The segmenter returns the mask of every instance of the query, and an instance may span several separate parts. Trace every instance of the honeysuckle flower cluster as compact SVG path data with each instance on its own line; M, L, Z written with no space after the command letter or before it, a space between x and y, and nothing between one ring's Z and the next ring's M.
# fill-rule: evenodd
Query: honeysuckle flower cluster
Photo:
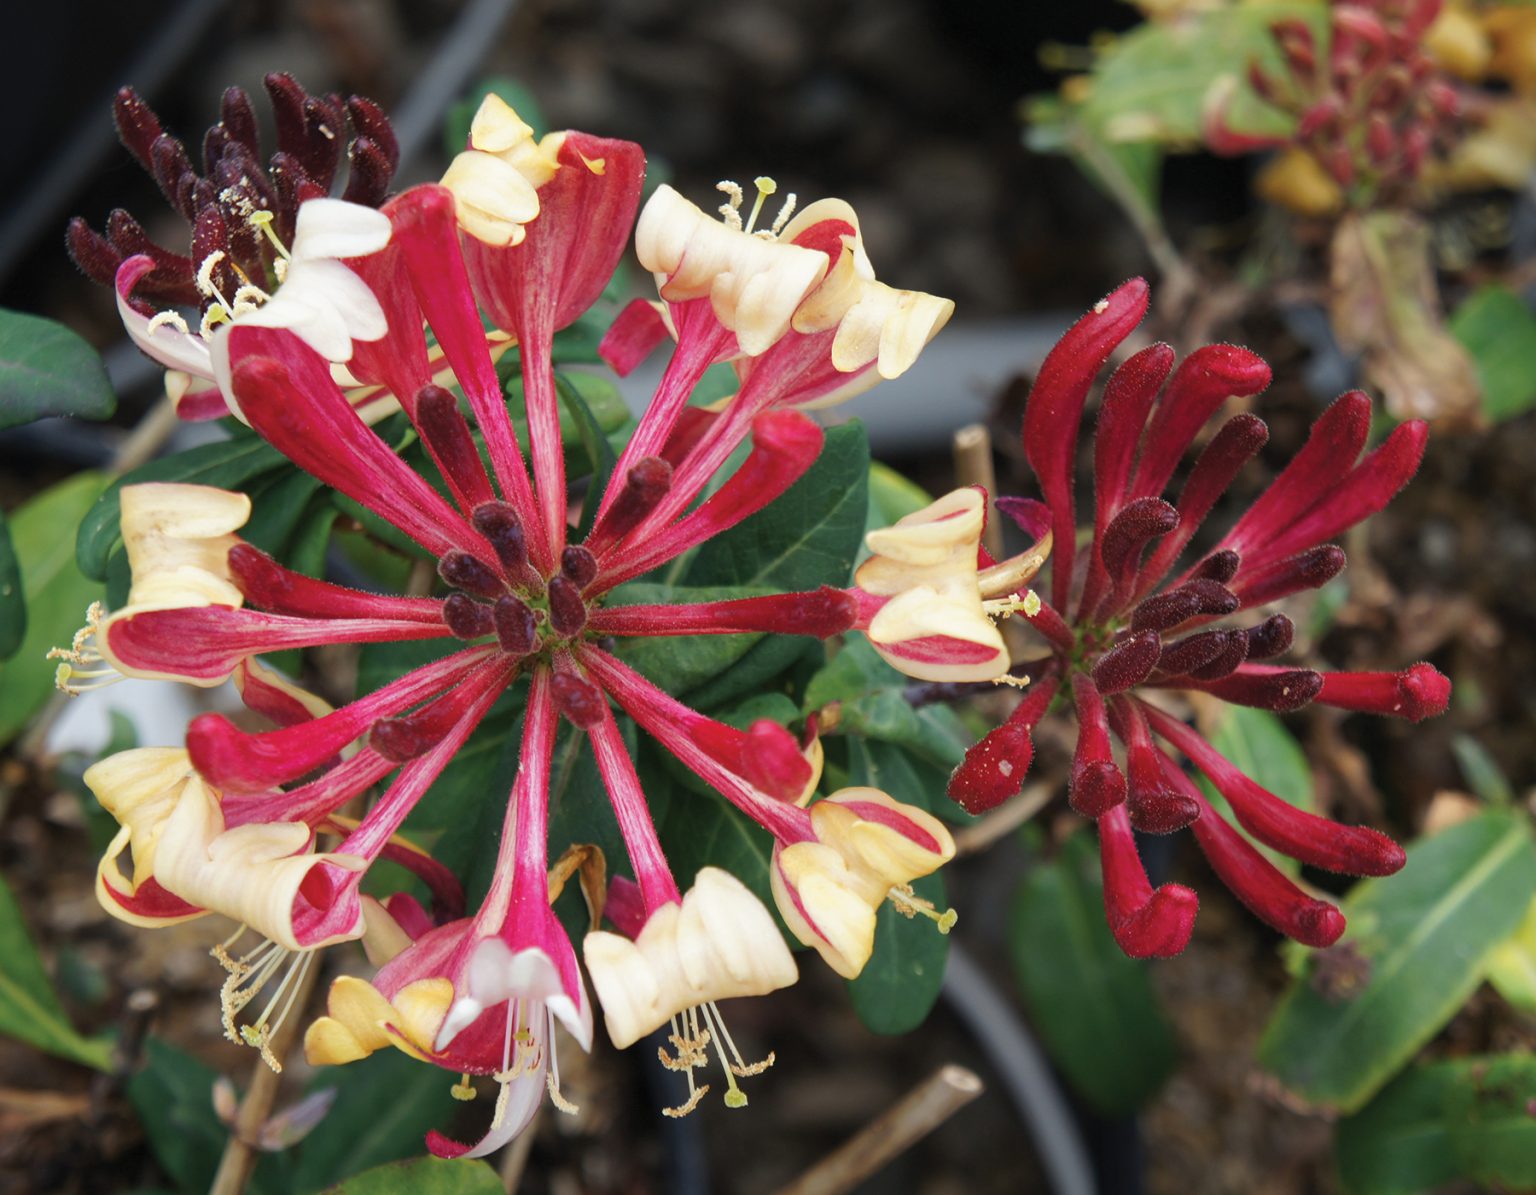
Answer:
M193 298L189 291L139 291L161 259L136 250L114 266L126 326L148 353L186 370L194 349L219 402L302 469L387 520L437 561L438 591L420 598L372 594L294 572L240 537L252 507L244 494L163 482L123 488L120 523L133 583L122 609L98 612L65 655L62 683L87 685L120 674L213 686L229 680L274 729L251 731L216 713L193 720L184 747L133 750L96 763L85 780L122 827L101 865L97 892L114 916L146 926L221 912L243 928L216 951L231 974L223 992L226 1030L264 1051L319 947L361 939L377 973L337 979L304 1044L312 1063L347 1063L388 1045L463 1075L493 1075L501 1089L489 1129L473 1146L432 1135L435 1153L485 1155L526 1126L547 1091L563 1106L553 1048L556 1021L587 1049L595 1019L574 946L550 907L556 890L578 870L596 919L580 950L612 1040L621 1047L670 1026L668 1065L687 1073L690 1109L706 1091L693 1072L717 1056L732 1106L746 1102L736 1079L755 1072L728 1035L715 1001L785 987L798 971L773 916L735 875L707 866L684 893L666 861L614 707L774 837L771 890L785 924L842 975L857 976L872 953L876 910L887 898L948 923L909 889L955 853L943 824L873 788L849 788L817 800L821 744L764 719L741 731L686 707L618 658L613 638L759 632L825 637L862 626L896 652L914 636L964 639L980 607L959 595L933 627L911 616L883 636L879 622L901 599L830 588L693 604L606 604L614 589L748 518L783 494L817 458L824 434L802 411L903 372L949 316L949 302L877 282L848 205L828 200L754 229L769 181L745 222L736 191L719 222L663 186L640 213L635 244L662 301L632 309L608 339L608 354L632 361L670 332L677 343L661 385L595 503L590 533L573 542L551 340L598 299L635 225L645 165L639 146L570 130L538 139L508 106L491 97L441 184L416 186L373 207L301 194L288 242L270 207L200 206L197 226L222 220L231 245L274 243L264 295L190 331L140 301ZM496 702L515 687L525 698L519 767L506 807L493 881L479 908L467 909L458 878L398 833L407 816ZM548 859L550 762L561 718L587 734L634 872L604 885L589 852ZM261 663L261 655L295 647L436 639L450 652L334 710ZM425 447L448 496L398 457L356 409L358 389L399 404ZM527 456L514 431L492 356L516 340L527 413ZM401 892L380 901L361 890L372 864L387 857L425 881L430 907ZM706 412L685 403L704 370L729 361L742 381L738 393ZM220 154L247 151L243 103L228 100ZM200 279L228 261L249 279L253 263L220 244L193 271ZM704 486L749 435L751 453L712 494ZM149 155L159 178L175 165L157 137ZM348 804L379 784L384 790L359 819Z
M1234 91L1229 87L1213 95L1205 113L1205 141L1215 152L1236 154L1283 147L1287 152L1268 173L1265 187L1292 205L1316 213L1399 201L1418 181L1431 157L1449 152L1463 124L1467 105L1454 80L1440 68L1424 40L1442 7L1441 0L1358 0L1330 3L1327 45L1321 50L1308 22L1298 17L1277 21L1271 28L1284 62L1285 76L1275 78L1255 63L1248 66L1247 83L1260 98L1296 119L1290 136L1256 135L1231 128L1225 119Z
M1269 367L1252 352L1230 345L1207 345L1177 364L1170 346L1156 343L1126 358L1106 384L1093 438L1093 504L1087 537L1080 551L1074 490L1080 420L1094 378L1148 309L1148 287L1140 280L1124 284L1075 324L1045 360L1026 403L1023 432L1025 450L1044 500L1002 498L997 504L1033 536L1053 539L1049 593L1010 607L1038 634L1038 647L1012 669L1030 684L1012 715L971 749L950 780L949 795L976 813L1018 792L1033 756L1032 730L1052 709L1071 710L1078 726L1068 794L1073 808L1098 824L1107 919L1122 949L1137 957L1176 955L1189 941L1198 902L1194 891L1174 883L1153 890L1139 857L1132 829L1163 835L1189 826L1216 874L1263 922L1310 946L1329 946L1345 928L1338 908L1303 891L1218 813L1176 761L1181 754L1225 799L1240 825L1258 842L1309 865L1352 875L1390 875L1405 862L1400 847L1373 829L1340 825L1299 809L1246 776L1181 718L1167 700L1181 690L1271 711L1292 711L1313 703L1416 720L1441 713L1449 700L1450 681L1425 662L1397 672L1323 672L1277 661L1291 649L1295 627L1283 613L1240 625L1221 621L1326 583L1345 566L1344 552L1329 541L1381 509L1417 470L1427 438L1423 422L1402 423L1365 456L1371 401L1360 391L1343 395L1318 419L1305 446L1224 536L1176 571L1205 518L1239 471L1267 441L1267 427L1251 412L1231 416L1206 440L1174 501L1161 497L1203 427L1230 397L1259 394L1270 381ZM903 522L926 532L951 527L948 587L923 577L919 591L926 606L942 610L962 588L973 612L987 589L976 584L980 529L980 500L961 490ZM970 677L953 667L942 679L985 679L998 661L979 658ZM892 655L891 662L917 678L933 675Z

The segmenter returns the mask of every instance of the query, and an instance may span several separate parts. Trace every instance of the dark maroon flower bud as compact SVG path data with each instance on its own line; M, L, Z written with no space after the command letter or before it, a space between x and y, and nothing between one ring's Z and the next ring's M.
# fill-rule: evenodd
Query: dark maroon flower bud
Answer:
M1197 688L1232 703L1279 712L1290 712L1302 708L1314 700L1322 686L1322 675L1312 670L1270 668L1264 665L1249 665L1226 677L1211 681L1193 681L1186 679L1174 682L1177 687Z
M1160 637L1154 632L1148 631L1131 635L1104 653L1092 667L1092 678L1100 693L1107 695L1123 692L1146 680L1157 664L1161 649Z
M508 572L514 574L525 567L528 559L525 534L516 512L510 504L498 500L477 505L471 516L472 525L490 542L503 566Z
M1248 84L1257 97L1269 103L1276 103L1280 89L1270 75L1263 70L1256 61L1250 61L1247 72Z
M394 168L384 148L370 138L359 135L348 148L348 182L342 197L346 201L372 207L380 206L388 194Z
M1130 627L1133 632L1150 631L1163 632L1196 616L1199 606L1199 598L1184 585L1175 589L1145 599L1133 609Z
M1237 574L1241 561L1239 553L1231 549L1223 549L1205 558L1190 574L1192 580L1212 580L1224 586Z
M119 252L103 237L90 228L82 218L76 216L68 224L66 235L67 249L72 260L81 271L98 284L109 286L113 285L117 268L124 259L124 255Z
M190 222L195 218L195 212L189 207L190 197L189 180L195 180L196 176L184 145L171 135L162 133L150 146L151 172L162 192L180 214Z
M651 512L671 488L673 469L668 462L657 456L648 456L640 459L630 468L622 490L603 520L603 531L606 542L612 543L623 537Z
M558 575L551 579L548 585L550 621L555 633L564 638L570 638L578 634L585 627L588 615L587 607L578 587L566 576Z
M1294 624L1285 614L1276 614L1246 631L1248 642L1247 659L1254 660L1271 659L1284 653L1291 647L1294 636Z
M346 100L346 109L359 139L366 139L374 145L388 165L390 176L398 166L399 160L398 142L390 121L380 106L370 99L353 95Z
M243 88L233 86L226 89L221 99L221 124L230 139L242 147L255 160L260 154L258 125L249 95Z
M1193 679L1205 681L1218 679L1230 675L1246 660L1248 648L1248 637L1245 629L1232 629L1217 632L1223 636L1216 654L1211 660L1188 673Z
M1178 525L1179 517L1175 508L1162 499L1147 497L1130 503L1112 518L1105 530L1100 549L1101 560L1110 579L1117 587L1128 581L1138 564L1143 550L1154 539L1169 532Z
M561 572L579 589L585 589L596 577L599 568L596 559L587 548L577 545L571 545L563 549L561 557Z
M439 560L438 571L443 580L452 587L483 597L496 598L506 592L506 588L500 576L487 564L465 551L453 548Z
M460 508L474 513L472 519L485 506L498 506L489 479L467 423L454 396L442 387L429 384L417 392L412 416L424 443ZM500 559L506 545L487 534ZM503 558L502 564L509 569L518 567L518 561L510 564Z
M1301 591L1318 588L1338 575L1346 563L1345 551L1335 545L1323 545L1300 554L1246 571L1233 587L1243 609L1263 605Z
M145 170L154 173L152 147L163 131L159 119L132 87L125 86L119 89L114 99L114 118L119 139Z
M1200 632L1163 645L1157 664L1158 669L1170 677L1185 676L1217 659L1225 647L1229 631L1225 629L1214 629Z
M301 163L307 142L304 106L308 94L290 73L274 72L266 75L263 81L274 113L278 151L292 156Z
M455 637L465 640L473 640L490 634L495 629L491 609L462 593L454 593L444 601L444 620Z
M607 707L607 703L602 691L595 685L573 674L565 672L556 672L551 681L551 693L557 709L576 726L586 730L602 719Z
M499 644L508 655L523 656L532 651L537 641L537 622L535 614L525 603L515 596L508 594L497 599L493 611L493 621Z

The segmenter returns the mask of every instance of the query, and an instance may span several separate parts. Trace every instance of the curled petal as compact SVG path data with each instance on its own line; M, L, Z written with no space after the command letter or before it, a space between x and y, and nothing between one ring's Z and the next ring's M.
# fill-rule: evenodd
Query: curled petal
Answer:
M788 949L766 908L733 876L715 867L704 867L680 904L669 904L653 913L634 941L604 930L587 934L582 950L614 1045L622 1049L661 1026L686 1009L728 997L765 994L794 983L799 974Z

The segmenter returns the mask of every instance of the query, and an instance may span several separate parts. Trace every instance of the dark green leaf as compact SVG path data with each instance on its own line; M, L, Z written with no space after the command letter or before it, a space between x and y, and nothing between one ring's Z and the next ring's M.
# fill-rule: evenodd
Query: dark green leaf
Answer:
M1518 296L1504 287L1489 284L1473 292L1449 318L1447 327L1473 358L1483 390L1482 403L1485 414L1495 421L1518 415L1536 404L1536 317Z
M296 1148L292 1190L298 1195L315 1190L371 1167L420 1153L427 1130L448 1130L460 1105L449 1092L454 1078L441 1070L411 1058L394 1049L384 1049L363 1060L341 1067L320 1069L312 1087L338 1087L338 1098L325 1118Z
M669 806L661 824L661 839L681 890L690 887L699 869L707 865L722 868L738 878L769 908L775 907L768 878L773 841L770 835L715 794L704 795L685 785L674 785L668 794ZM656 771L649 771L646 780L647 794L664 790L651 780Z
M1338 1123L1336 1145L1340 1175L1353 1195L1407 1195L1434 1190L1461 1178L1501 1190L1536 1189L1536 1120L1530 1109L1536 1097L1536 1059L1527 1054L1445 1060L1413 1068L1389 1085L1359 1113Z
M1508 811L1490 811L1411 846L1405 868L1395 876L1361 881L1343 903L1350 928L1339 946L1309 955L1306 973L1294 981L1267 1028L1259 1049L1259 1061L1296 1094L1316 1105L1345 1112L1357 1110L1454 1014L1483 978L1492 951L1516 929L1536 890L1536 855L1524 817ZM1328 980L1328 968L1341 950L1353 952L1352 967L1367 966L1368 979L1348 993L1339 994Z
M1463 1081L1451 1091L1446 1105L1452 1148L1465 1174L1483 1185L1516 1191L1536 1190L1536 1101L1536 1057L1521 1053L1488 1060L1485 1065L1472 1065Z
M956 806L946 796L948 773L917 757L896 743L855 737L849 740L850 784L880 789L899 801L947 818Z
M1055 859L1029 867L1012 903L1009 928L1010 954L1024 1003L1049 1055L1079 1096L1104 1116L1125 1116L1135 1111L1163 1085L1176 1064L1176 1042L1152 987L1146 964L1130 959L1119 949L1106 923L1096 853L1086 832L1072 836Z
M0 430L49 416L70 416L94 419L108 419L116 409L116 398L100 356L81 336L54 321L0 308Z
M243 491L253 479L274 470L291 468L282 455L257 437L246 435L203 445L155 460L125 474L104 491L80 524L75 546L76 558L80 571L88 577L104 581L109 557L120 542L119 491L123 485L152 481L164 481L207 485Z
M213 1109L212 1092L217 1072L190 1055L153 1036L147 1040L145 1066L129 1081L127 1093L157 1161L182 1192L194 1195L207 1191L217 1168L228 1135Z
M834 705L838 706L836 725L841 732L900 744L937 766L948 770L958 765L974 738L949 707L937 704L913 707L905 694L910 680L884 661L863 636L850 636L829 663L812 677L805 692L804 707L806 714Z
M1444 1063L1412 1068L1398 1077L1356 1114L1340 1120L1336 1128L1335 1147L1339 1175L1350 1195L1413 1195L1438 1189L1459 1177L1460 1169L1451 1148L1444 1103L1460 1078L1461 1063Z
M7 519L0 511L0 661L10 658L21 645L26 627L26 604L19 563L16 556Z
M5 959L0 971L0 1032L60 1057L104 1070L110 1065L111 1041L84 1038L73 1029L29 936L19 908L10 889L0 877L0 958Z
M811 590L823 584L846 585L863 534L868 504L868 444L862 425L856 421L830 429L818 460L784 495L760 512L703 545L687 570L684 582L690 586L768 586L785 591Z
M330 1195L500 1195L504 1188L494 1169L483 1161L460 1159L449 1160L423 1156L413 1161L392 1163L355 1176L343 1183L329 1189Z
M859 977L847 983L853 1004L863 1024L877 1034L901 1034L913 1030L924 1021L940 995L950 942L930 917L904 915L888 900L878 910L873 954ZM943 877L935 874L917 880L911 885L916 896L942 911L947 907Z
M85 624L88 605L101 597L101 586L81 575L71 554L69 530L93 504L106 480L98 473L80 473L35 496L12 516L10 530L28 612L27 626L20 645L11 659L0 665L0 745L10 739L52 694L56 663L47 659L47 651L56 646L68 647L76 630Z

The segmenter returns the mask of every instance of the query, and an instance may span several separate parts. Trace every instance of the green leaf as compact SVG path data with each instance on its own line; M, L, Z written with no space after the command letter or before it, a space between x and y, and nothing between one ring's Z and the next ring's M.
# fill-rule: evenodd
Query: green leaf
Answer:
M398 1162L375 1168L328 1189L330 1195L500 1195L504 1188L494 1169L484 1161L423 1157L409 1162Z
M1397 1079L1359 1113L1340 1122L1335 1133L1340 1176L1352 1195L1409 1195L1436 1190L1461 1178L1502 1190L1536 1189L1536 1121L1529 1109L1536 1096L1536 1059L1527 1053L1501 1056L1455 1059L1415 1067Z
M1497 421L1516 416L1536 405L1536 317L1517 295L1500 285L1487 285L1473 292L1448 319L1448 329L1471 355L1482 386L1482 407L1488 418Z
M105 1071L109 1067L112 1047L109 1040L84 1038L73 1029L29 936L18 905L9 887L0 877L0 957L6 961L0 971L0 1032L57 1056Z
M1174 1036L1153 989L1147 964L1128 958L1116 944L1105 919L1096 853L1086 832L1069 837L1057 858L1036 863L1027 870L1011 905L1008 935L1010 954L1023 1001L1046 1050L1076 1093L1099 1113L1112 1117L1130 1115L1156 1093L1174 1070L1177 1052Z
M689 586L767 586L783 591L807 591L824 584L846 585L863 534L868 506L868 443L862 424L855 421L830 429L818 461L775 502L742 523L705 543L692 562L683 581Z
M1280 52L1268 30L1277 19L1302 20L1311 26L1321 45L1326 45L1323 14L1315 4L1255 2L1203 12L1189 20L1144 23L1113 41L1095 64L1089 96L1081 106L1083 118L1110 142L1156 142L1187 147L1201 143L1204 112L1213 88L1232 77L1240 84L1227 113L1227 125L1247 134L1286 136L1294 125L1294 117L1257 99L1244 80L1251 61L1273 75L1282 70Z
M150 1037L145 1044L146 1064L129 1082L126 1090L155 1158L181 1191L193 1195L207 1191L218 1166L228 1133L213 1110L212 1091L218 1073L197 1059L158 1038Z
M99 354L75 332L51 320L0 308L0 430L49 416L68 416L96 419L110 418L116 408L116 397Z
M702 794L685 785L674 785L670 788L668 809L660 824L660 837L680 888L690 888L699 869L707 865L722 868L740 880L769 908L775 907L768 877L773 843L772 836L714 793ZM648 795L663 791L663 786L650 782L658 769L649 771L645 785Z
M0 745L9 740L52 694L56 663L47 659L47 651L56 646L68 646L76 630L85 624L87 606L101 596L101 585L80 574L70 549L69 531L96 500L106 479L97 473L80 473L38 494L12 516L10 531L29 617L21 643L12 658L0 666Z
M256 436L241 435L154 460L127 473L104 491L81 523L74 546L80 572L97 580L105 580L108 560L121 540L119 494L123 485L152 481L162 481L204 485L243 491L254 478L275 470L292 468L281 454Z
M1220 708L1221 721L1209 740L1215 749L1246 775L1279 797L1300 809L1311 811L1314 804L1314 781L1306 756L1285 724L1274 713L1249 707L1223 704ZM1300 863L1258 842L1231 813L1229 805L1204 776L1198 776L1198 782L1214 808L1281 870L1295 876L1300 870Z
M1515 797L1512 787L1492 757L1483 746L1469 735L1463 733L1453 736L1451 747L1461 770L1473 792L1483 801L1491 806L1504 807L1513 804Z
M924 1021L940 995L950 941L931 919L923 916L906 917L888 900L878 910L873 954L859 977L847 982L853 1005L863 1024L873 1032L892 1035L910 1032ZM917 880L911 885L916 896L942 911L947 907L943 877L935 874Z
M1309 955L1306 972L1293 982L1267 1028L1259 1048L1259 1060L1286 1086L1310 1103L1348 1113L1359 1108L1450 1019L1480 982L1493 949L1514 931L1536 891L1536 852L1524 817L1505 811L1490 811L1411 846L1405 868L1398 875L1359 882L1343 903L1350 928L1339 946ZM1364 983L1348 994L1325 996L1330 986L1318 973L1340 949L1351 951L1370 971Z
M1536 1188L1536 1057L1528 1053L1489 1059L1485 1064L1469 1066L1464 1081L1456 1084L1447 1096L1446 1107L1452 1149L1465 1174L1482 1185L1527 1192Z
M387 1049L345 1067L320 1069L311 1088L338 1087L338 1096L327 1116L297 1147L291 1190L302 1195L374 1166L419 1153L427 1130L449 1128L459 1104L451 1096L452 1077L441 1070L411 1058L397 1050Z
M933 499L924 489L893 469L877 461L872 461L869 468L869 510L866 526L866 532L892 525L900 519L931 504Z
M1338 1173L1350 1195L1409 1195L1436 1190L1456 1179L1461 1171L1452 1152L1444 1105L1458 1078L1459 1063L1414 1067L1392 1082L1356 1114L1339 1121L1334 1137Z
M831 661L809 680L803 701L806 714L837 705L836 725L839 732L900 744L940 768L951 769L959 764L974 739L954 711L940 704L912 707L905 693L910 680L884 661L863 636L848 637Z
M26 605L20 569L6 517L0 511L0 661L10 658L20 648L26 628Z
M1536 899L1533 899L1515 933L1495 947L1488 960L1487 973L1490 984L1510 1004L1528 1015L1536 1016Z

